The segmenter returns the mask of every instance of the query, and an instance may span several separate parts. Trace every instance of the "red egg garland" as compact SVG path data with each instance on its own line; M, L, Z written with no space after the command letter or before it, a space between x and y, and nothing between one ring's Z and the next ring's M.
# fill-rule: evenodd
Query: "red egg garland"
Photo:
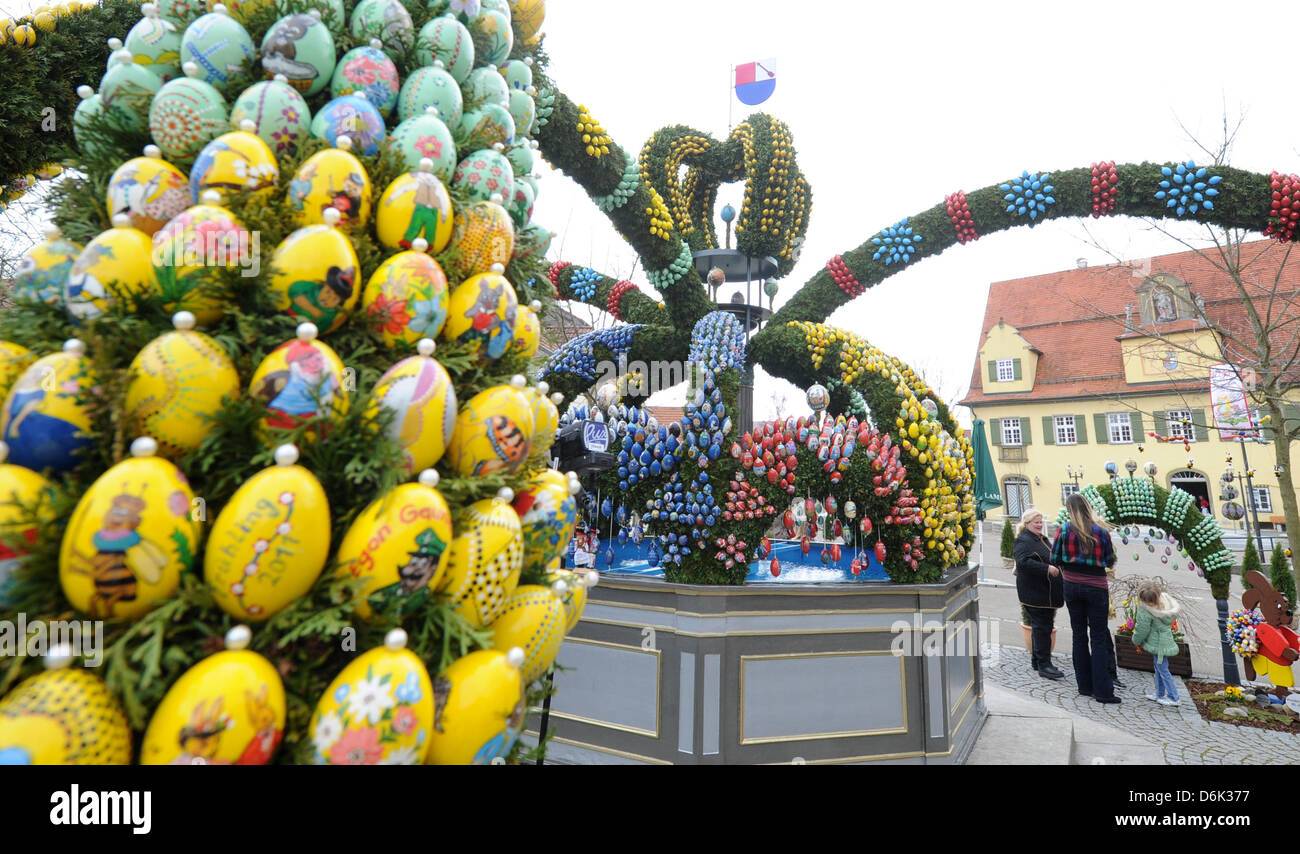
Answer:
M1281 242L1293 240L1297 226L1300 222L1300 176L1293 174L1288 175L1277 172L1270 172L1271 199L1269 216L1270 221L1262 233Z
M960 190L945 197L945 205L947 213L955 229L958 241L963 245L976 240L980 237L974 226L973 219L964 191Z
M560 274L566 267L571 266L570 262L564 261L555 261L549 269L547 276L555 287L559 290L559 278Z
M851 297L856 297L862 294L865 289L852 273L843 261L842 256L837 254L827 262L826 267L836 285L845 293Z
M1116 201L1117 172L1114 161L1102 161L1091 165L1092 204L1091 208L1092 216L1096 218L1114 213Z
M614 318L621 321L623 319L619 312L619 307L622 296L629 291L638 291L639 289L632 282L625 280L619 280L612 288L607 301L606 309Z

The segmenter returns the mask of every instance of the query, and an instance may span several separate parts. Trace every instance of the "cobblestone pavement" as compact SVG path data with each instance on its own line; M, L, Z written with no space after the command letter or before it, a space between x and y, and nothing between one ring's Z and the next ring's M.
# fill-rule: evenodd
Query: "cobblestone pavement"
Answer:
M1045 680L1030 669L1028 652L1021 648L1002 646L983 660L984 677L991 682L1063 709L1068 712L1124 731L1162 747L1167 764L1182 765L1221 764L1233 765L1300 764L1300 739L1292 734L1206 721L1197 712L1188 694L1184 678L1177 677L1181 703L1178 708L1159 705L1144 698L1154 687L1152 674L1121 669L1120 678L1128 686L1115 692L1124 701L1119 705L1104 705L1078 695L1070 655L1054 654L1054 663L1067 674L1062 680Z

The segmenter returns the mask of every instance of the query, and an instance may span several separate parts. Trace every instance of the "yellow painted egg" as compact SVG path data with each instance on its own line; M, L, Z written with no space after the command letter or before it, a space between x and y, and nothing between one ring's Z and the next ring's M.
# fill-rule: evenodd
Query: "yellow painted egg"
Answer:
M578 516L578 509L569 478L555 470L547 469L533 476L514 498L513 506L520 519L524 550L524 570L528 572L541 571L564 554L572 537Z
M566 610L562 599L549 587L534 585L519 586L507 601L504 612L490 627L493 632L493 648L505 652L516 647L524 649L525 659L521 669L524 683L530 683L545 674L554 661L565 635Z
M448 450L448 456L455 471L462 476L476 477L502 471L514 473L522 467L529 453L534 425L531 409L521 393L524 378L518 377L518 384L491 387L474 396L460 411Z
M449 595L454 608L476 626L486 627L503 613L506 601L517 587L523 560L523 545L518 516L508 502L514 497L509 488L504 488L497 498L479 501L467 507L450 544L448 567L439 591Z
M88 670L70 668L71 647L64 646L53 649L46 658L46 671L27 679L0 700L0 765L128 765L131 757L131 730L120 704L100 678Z
M393 599L403 600L399 608L401 614L411 613L429 602L448 568L449 558L448 546L452 540L451 514L444 498L435 488L438 482L437 471L427 469L420 473L419 482L401 485L373 502L362 511L344 536L336 558L339 575L364 580L356 594L368 601L359 602L358 612L365 618L371 613L371 605L385 610Z
M51 483L44 477L24 467L5 463L8 453L8 446L0 441L0 611L12 608L13 574L23 562L29 547L36 542L40 530L54 521L52 502L53 493Z
M69 521L60 549L59 572L64 594L74 607L94 618L138 618L175 591L182 572L191 571L200 536L199 524L192 519L195 498L182 472L174 464L155 456L156 444L151 438L137 438L131 446L132 457L108 469L84 494Z
M408 473L432 467L442 458L455 427L457 415L457 401L450 377L444 367L433 358L434 342L426 338L418 343L418 355L400 361L383 375L375 387L372 399L372 417L377 416L380 407L392 411L392 418L388 426L388 436L399 443L404 451Z
M36 360L36 356L29 350L19 345L8 342L0 341L0 397L6 397L14 383L23 372Z
M330 544L330 507L324 489L311 471L296 464L299 450L291 444L276 448L276 464L255 474L233 494L216 519L207 538L204 567L206 581L219 607L237 618L261 622L278 613L310 590L326 565Z
M32 20L36 28L48 32L53 32L55 28L55 15L50 11L40 11L33 16Z
M450 195L440 179L433 172L433 161L428 158L422 158L416 171L399 176L386 188L379 201L376 211L376 233L381 244L390 249L411 249L417 239L423 239L432 254L441 253L452 239L454 211Z
M182 212L192 204L188 180L183 172L162 158L161 150L155 144L144 148L144 156L131 159L119 166L110 178L107 195L107 208L110 219L121 213L130 217L130 225L152 236L167 222Z
M282 241L272 256L273 274L269 284L276 297L278 308L301 321L310 322L327 334L344 324L361 294L359 261L348 237L335 227L342 215L333 208L324 211L324 224L299 228Z
M554 443L558 429L559 415L558 408L545 394L550 388L544 381L535 386L524 389L523 393L531 408L534 420L534 429L531 448L528 458L529 468L545 468L549 465L551 448Z
M509 215L501 204L499 196L494 196L489 202L476 202L455 212L451 243L457 250L452 272L455 278L463 279L473 274L490 271L494 264L507 265L513 254L515 237L513 224Z
M416 654L405 648L408 636L402 629L393 629L385 636L385 645L362 654L344 668L320 698L310 724L315 764L346 765L419 765L426 754L436 723L435 694L427 669Z
M209 326L219 321L231 296L220 278L220 268L250 272L262 262L254 248L252 236L231 212L217 205L219 199L216 191L206 191L201 204L188 208L166 223L153 237L153 260L158 283L168 311L191 311L200 326Z
M297 212L298 224L304 226L325 223L324 210L332 208L340 213L342 222L358 221L363 225L369 220L371 203L371 181L360 161L350 153L351 143L347 137L339 137L337 148L318 152L301 165L289 184L288 195L290 206Z
M449 299L447 279L439 263L424 253L426 247L423 238L417 238L412 250L396 254L381 264L370 277L363 296L363 308L368 318L377 323L384 342L391 347L399 342L416 343L423 338L436 338L446 321Z
M317 328L311 323L299 324L296 340L286 343L269 353L254 373L250 385L250 395L265 402L268 412L262 423L263 428L291 430L303 423L321 417L336 419L345 414L348 408L348 391L343 385L344 365L332 348L317 339Z
M131 363L125 404L133 433L155 437L162 455L174 459L196 449L213 427L213 419L223 408L225 398L237 398L241 392L237 370L220 344L207 335L194 331L195 317L190 312L178 312L173 319L175 330L157 337L142 349Z
M520 38L526 42L534 42L539 34L545 15L545 0L512 0L510 6L513 23Z
M584 574L560 568L557 560L554 565L547 571L546 580L561 597L565 608L565 634L571 632L580 619L588 597L588 589L594 578L598 578L598 574L593 571ZM562 592L557 589L556 581L564 581Z
M452 291L449 303L447 320L443 330L443 338L448 341L467 344L484 359L497 360L505 354L513 342L517 318L518 301L514 288L504 276L504 266L494 265L490 272L475 275L465 280Z
M518 306L514 341L512 347L513 352L528 359L534 358L540 345L541 323L534 307L530 306ZM534 306L540 307L540 302L534 301Z
M435 718L425 762L436 765L485 765L506 757L522 731L526 714L521 669L525 658L523 650L517 647L507 652L492 650L475 651L456 660L439 675L436 681Z
M252 634L246 625L233 627L225 636L225 649L194 664L172 685L153 714L143 740L140 763L144 765L268 765L283 736L286 716L286 695L279 673L267 658L247 648Z
M138 297L148 291L157 291L157 283L151 257L153 245L149 235L130 226L130 218L122 213L113 218L114 227L99 234L86 245L71 269L65 285L64 301L67 311L75 320L88 320L102 316L117 299Z
M64 239L57 228L51 227L46 230L46 240L34 246L20 261L12 279L11 292L16 300L57 304L62 299L66 280L82 249L80 245Z
M264 141L256 135L256 123L249 118L241 122L240 130L224 134L207 143L198 155L190 172L189 183L192 203L197 203L203 191L210 189L219 193L222 205L233 195L253 193L273 187L279 178L279 169L274 155Z
M97 385L86 356L84 343L75 338L65 342L62 352L43 357L27 368L14 383L8 394L0 427L0 439L8 444L10 462L38 471L48 468L57 473L71 470L80 460L76 453L91 444L89 407L91 395L97 393Z

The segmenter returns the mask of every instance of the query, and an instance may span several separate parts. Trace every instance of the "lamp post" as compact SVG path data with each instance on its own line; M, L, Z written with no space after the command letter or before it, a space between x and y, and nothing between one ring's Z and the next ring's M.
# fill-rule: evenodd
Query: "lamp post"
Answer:
M1084 475L1083 465L1076 468L1067 464L1067 477L1073 481L1075 488L1075 492L1079 491L1078 487L1080 482Z
M1261 531L1253 488L1253 479L1254 471L1250 468L1245 447L1245 437L1239 433L1238 437L1241 449L1244 471L1234 471L1229 456L1225 474L1230 482L1234 474L1242 493L1246 511L1247 537L1251 535L1250 529L1253 525L1257 548L1262 560L1264 553Z

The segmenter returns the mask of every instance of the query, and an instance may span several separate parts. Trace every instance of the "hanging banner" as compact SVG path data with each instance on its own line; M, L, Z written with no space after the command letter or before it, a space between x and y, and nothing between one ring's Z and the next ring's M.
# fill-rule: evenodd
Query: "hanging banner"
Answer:
M1241 376L1236 368L1228 363L1210 366L1210 384L1211 404L1215 426L1219 429L1221 439L1234 440L1240 437L1256 439L1259 435L1245 391Z

